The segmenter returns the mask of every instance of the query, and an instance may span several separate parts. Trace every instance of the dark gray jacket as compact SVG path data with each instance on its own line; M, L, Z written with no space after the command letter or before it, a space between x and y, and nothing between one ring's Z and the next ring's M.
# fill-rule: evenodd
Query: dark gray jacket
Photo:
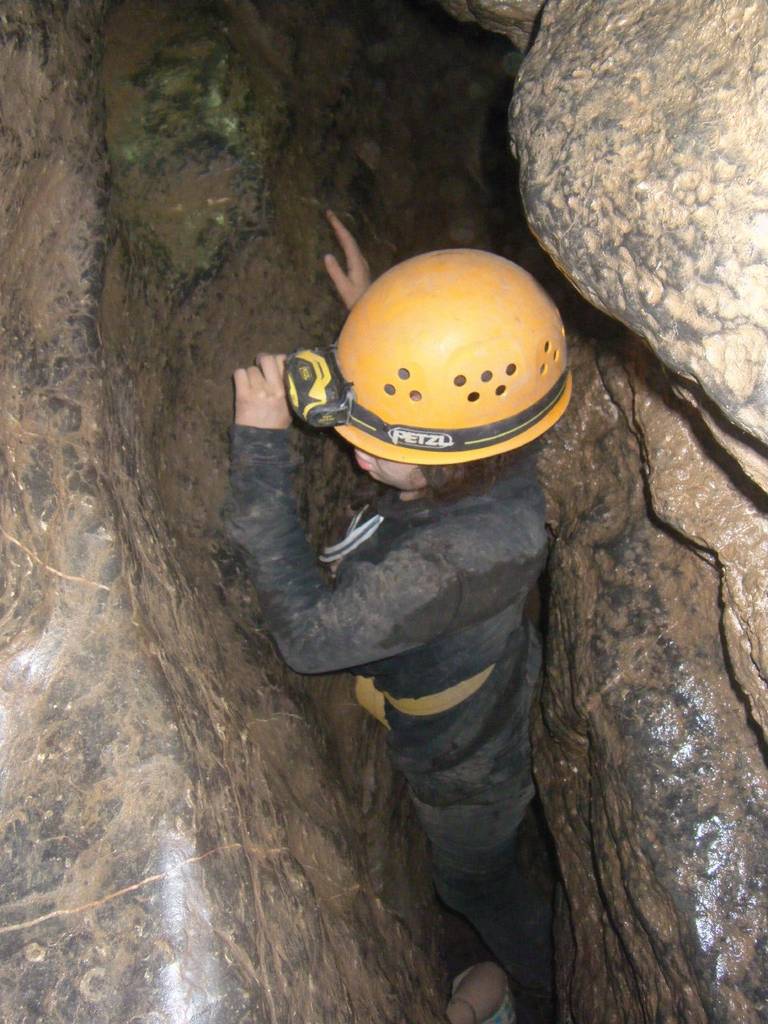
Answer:
M452 503L402 502L394 490L376 509L386 518L377 533L342 561L334 586L327 582L300 526L293 494L287 432L235 426L232 435L230 533L243 548L267 626L287 663L297 672L314 674L348 669L374 678L377 687L397 697L417 697L443 690L496 662L504 664L507 677L524 671L527 633L522 621L524 603L543 566L545 555L544 502L530 459L523 462L484 495L464 498ZM394 727L404 716L388 713Z

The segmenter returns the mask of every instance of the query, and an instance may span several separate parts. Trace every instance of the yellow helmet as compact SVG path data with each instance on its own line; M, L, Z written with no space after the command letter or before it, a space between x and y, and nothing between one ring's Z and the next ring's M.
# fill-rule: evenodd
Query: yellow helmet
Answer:
M459 249L427 253L398 264L375 281L352 309L338 339L336 358L343 379L351 385L352 397L347 422L336 426L341 436L361 450L393 461L426 464L458 463L493 456L528 443L549 429L565 411L572 391L564 329L556 307L535 280L524 269L499 256L477 250Z

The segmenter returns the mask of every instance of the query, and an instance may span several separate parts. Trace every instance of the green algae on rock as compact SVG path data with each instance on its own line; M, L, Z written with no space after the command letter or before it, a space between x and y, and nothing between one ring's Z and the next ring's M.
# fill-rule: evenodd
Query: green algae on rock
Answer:
M170 286L185 290L197 280L214 272L232 246L245 236L263 231L267 216L267 165L285 115L277 91L263 78L248 72L229 40L226 26L205 3L153 11L140 38L135 37L135 20L122 24L119 13L112 24L115 34L132 34L132 44L125 47L121 73L106 84L110 119L108 143L112 171L114 209L125 236L130 263L149 265Z

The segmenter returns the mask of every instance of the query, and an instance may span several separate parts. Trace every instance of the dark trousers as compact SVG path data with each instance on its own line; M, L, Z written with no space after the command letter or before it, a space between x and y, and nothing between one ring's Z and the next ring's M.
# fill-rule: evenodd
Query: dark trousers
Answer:
M492 808L468 804L447 808L435 808L414 800L420 820L430 839L433 862L433 877L437 893L446 905L467 918L477 930L490 950L521 987L546 991L549 987L551 970L550 911L542 897L520 873L515 861L516 823L522 815L517 806Z
M503 664L475 696L469 699L448 735L442 734L437 751L435 743L416 749L393 751L393 758L408 779L415 808L431 844L435 887L442 900L472 923L495 956L521 986L547 989L551 970L550 911L541 896L521 877L515 862L515 843L518 826L535 792L531 772L529 731L530 705L540 672L541 654L538 637L530 630L524 658L513 676L505 676Z

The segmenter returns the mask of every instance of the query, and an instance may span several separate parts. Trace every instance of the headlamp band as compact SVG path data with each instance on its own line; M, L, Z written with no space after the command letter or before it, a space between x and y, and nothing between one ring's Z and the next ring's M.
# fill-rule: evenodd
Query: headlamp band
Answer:
M531 428L548 414L565 393L569 374L565 370L549 391L533 405L519 413L505 419L481 426L451 430L430 430L414 426L389 424L353 400L347 422L387 444L415 450L431 450L472 451L501 444Z

